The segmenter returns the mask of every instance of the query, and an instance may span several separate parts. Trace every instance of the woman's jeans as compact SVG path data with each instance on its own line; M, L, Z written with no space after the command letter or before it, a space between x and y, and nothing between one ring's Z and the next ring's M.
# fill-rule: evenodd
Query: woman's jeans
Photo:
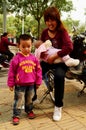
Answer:
M16 85L18 86L15 86L14 100L13 111L13 117L20 117L22 104L25 103L25 112L28 113L31 111L32 111L33 107L33 104L32 99L34 95L34 85L30 86L22 86Z
M44 76L45 74L50 68L51 70L54 69L54 84L55 90L54 94L55 98L55 106L60 107L64 106L63 105L64 90L65 79L65 75L68 67L63 63L54 64L50 64L43 62L41 62L42 70Z

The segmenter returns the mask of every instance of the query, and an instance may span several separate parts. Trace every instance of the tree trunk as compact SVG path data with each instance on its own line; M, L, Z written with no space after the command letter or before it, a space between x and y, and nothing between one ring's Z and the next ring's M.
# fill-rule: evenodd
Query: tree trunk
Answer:
M41 38L40 37L40 18L38 21L38 27L37 31L38 29L38 34L37 39Z
M3 33L7 31L6 24L6 14L7 16L6 11L6 4L7 3L3 2Z

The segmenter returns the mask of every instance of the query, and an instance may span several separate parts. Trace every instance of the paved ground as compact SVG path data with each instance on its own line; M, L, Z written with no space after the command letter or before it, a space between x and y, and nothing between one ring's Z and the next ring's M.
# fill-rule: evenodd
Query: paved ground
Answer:
M7 77L7 73L8 69L3 69L1 70L0 71L0 130L86 130L86 93L81 96L82 97L77 97L77 94L81 88L82 88L83 84L81 84L75 80L70 80L64 79L66 80L65 87L64 104L62 116L62 120L58 122L54 122L52 119L53 109L54 107L49 95L47 96L41 104L38 104L34 105L34 111L36 114L36 118L32 120L28 119L23 109L22 111L20 123L19 125L15 126L12 125L12 120L11 122L12 114L12 110L13 96L13 92L10 92L6 84ZM46 86L45 88L44 83L38 90L38 96L39 100L41 98L43 93L46 91Z

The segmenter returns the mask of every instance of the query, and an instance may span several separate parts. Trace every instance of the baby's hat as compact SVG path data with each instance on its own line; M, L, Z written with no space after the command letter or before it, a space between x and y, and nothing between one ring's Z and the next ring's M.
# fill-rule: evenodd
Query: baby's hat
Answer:
M45 43L45 45L47 49L52 46L52 42L50 40L46 40Z

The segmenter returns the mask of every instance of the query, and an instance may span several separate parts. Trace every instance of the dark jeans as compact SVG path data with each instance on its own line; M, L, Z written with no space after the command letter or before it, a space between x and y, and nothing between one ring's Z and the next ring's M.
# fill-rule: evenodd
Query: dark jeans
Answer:
M8 62L9 61L13 58L14 54L9 50L8 50L5 52L1 54L5 54L7 57Z
M6 57L2 54L0 52L0 64L2 64L6 59Z
M32 99L34 95L34 85L30 86L15 86L14 100L13 111L13 117L20 117L21 112L21 108L24 101L25 107L25 112L27 112L27 113L31 111L32 111L33 107L33 104Z
M55 97L55 106L60 107L64 106L63 105L64 90L65 76L66 72L68 67L63 63L54 64L50 64L43 62L41 62L42 69L43 73L44 76L46 72L50 69L54 69L55 70L54 77L54 81L55 93L54 91Z

